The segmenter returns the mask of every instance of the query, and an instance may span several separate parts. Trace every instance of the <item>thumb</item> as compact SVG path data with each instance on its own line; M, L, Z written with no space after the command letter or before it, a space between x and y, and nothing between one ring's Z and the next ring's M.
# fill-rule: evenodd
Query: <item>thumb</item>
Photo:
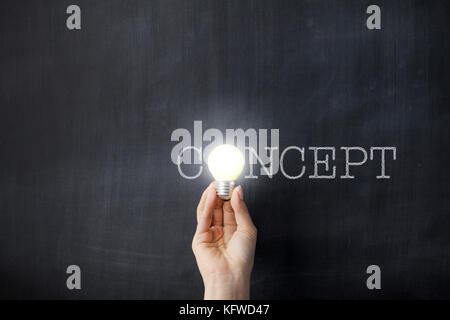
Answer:
M232 197L230 202L234 212L237 225L237 230L245 231L256 235L256 229L251 218L246 205L243 199L243 190L240 185L233 190Z

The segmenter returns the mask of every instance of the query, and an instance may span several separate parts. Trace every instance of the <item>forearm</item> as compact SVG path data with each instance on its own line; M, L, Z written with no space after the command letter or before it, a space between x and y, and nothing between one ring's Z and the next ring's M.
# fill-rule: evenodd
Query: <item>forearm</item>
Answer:
M205 288L204 297L205 300L245 300L249 299L250 295L250 277L244 276L240 277L228 276L221 276L217 277L212 277L205 279L204 284Z

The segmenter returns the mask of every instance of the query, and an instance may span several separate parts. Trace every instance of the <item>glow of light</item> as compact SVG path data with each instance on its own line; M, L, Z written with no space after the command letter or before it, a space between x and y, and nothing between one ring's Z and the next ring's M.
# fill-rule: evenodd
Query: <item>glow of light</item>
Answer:
M237 179L241 173L243 169L245 164L245 160L242 154L239 149L232 145L225 144L215 147L211 152L208 158L208 166L209 170L217 182L218 181L233 181Z

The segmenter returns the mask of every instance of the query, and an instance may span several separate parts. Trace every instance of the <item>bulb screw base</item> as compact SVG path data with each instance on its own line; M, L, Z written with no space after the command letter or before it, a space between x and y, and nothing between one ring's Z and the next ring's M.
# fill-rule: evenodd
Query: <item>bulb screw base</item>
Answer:
M231 197L235 184L233 181L216 181L216 192L217 194L222 200L227 201L231 199Z

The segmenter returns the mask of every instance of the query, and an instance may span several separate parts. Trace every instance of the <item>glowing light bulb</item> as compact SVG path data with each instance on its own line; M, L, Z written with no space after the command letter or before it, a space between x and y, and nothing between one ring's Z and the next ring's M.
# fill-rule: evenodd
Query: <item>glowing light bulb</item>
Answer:
M238 178L244 168L245 160L239 149L232 145L224 144L213 149L208 158L208 167L216 182L217 195L224 200L230 200L235 183L234 181Z

